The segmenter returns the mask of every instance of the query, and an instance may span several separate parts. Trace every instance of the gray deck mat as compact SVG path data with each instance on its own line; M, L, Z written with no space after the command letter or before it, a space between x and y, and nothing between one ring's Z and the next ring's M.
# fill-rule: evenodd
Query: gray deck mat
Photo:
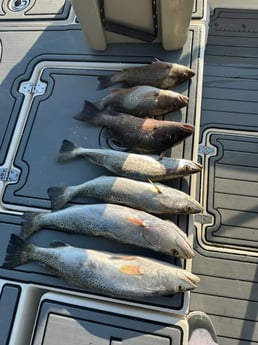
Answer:
M258 187L257 169L258 165L258 103L257 99L258 89L258 51L257 47L258 37L258 11L216 9L211 18L205 60L200 142L209 154L200 156L206 167L200 185L200 195L206 208L206 215L201 219L204 223L196 225L196 241L195 245L196 255L193 261L193 272L200 276L201 282L198 288L191 295L190 310L202 310L209 314L217 330L220 345L235 345L258 344L258 259L257 255L258 241Z
M2 124L0 131L0 168L7 165L9 157L13 163L14 178L3 173L2 181L8 181L4 188L2 200L6 213L0 213L0 223L2 235L0 261L2 266L11 232L20 233L21 217L7 213L16 210L24 211L28 207L50 209L50 202L46 189L51 186L77 184L108 172L81 159L63 165L56 162L56 156L63 139L68 139L80 145L95 147L100 146L101 129L82 125L71 116L81 111L85 97L94 102L108 90L96 91L98 75L111 72L97 68L83 68L87 64L112 63L116 69L116 64L143 63L151 62L156 58L166 61L175 61L192 67L196 72L196 78L177 86L175 90L189 95L189 106L172 114L167 115L165 119L172 119L200 125L195 115L198 74L198 59L200 48L201 29L196 26L190 27L187 41L183 48L177 51L166 51L158 44L134 44L126 45L110 44L107 51L93 51L87 45L78 24L60 25L57 18L55 23L46 27L35 28L30 22L23 31L14 26L8 26L5 21L0 28L0 45L4 53L0 54L1 63L0 108ZM27 268L18 268L11 270L0 268L0 276L4 279L67 288L61 281L54 279L41 268L28 263ZM155 257L171 262L171 258L159 255L128 246L104 241L95 238L86 242L88 247L122 253L127 252ZM188 302L188 294L177 294L160 298L142 300L138 303L180 311ZM194 139L193 135L173 149L174 156L192 159ZM47 231L36 234L32 240L39 245L47 245L56 237L56 233ZM175 187L190 193L190 177L170 182ZM189 234L189 217L183 215L175 218L178 225ZM77 237L65 240L67 234L59 234L65 242L80 246L82 240ZM35 75L35 90L25 93L23 86L29 87ZM37 94L38 81L47 86L44 94ZM185 268L186 260L172 259L175 264Z

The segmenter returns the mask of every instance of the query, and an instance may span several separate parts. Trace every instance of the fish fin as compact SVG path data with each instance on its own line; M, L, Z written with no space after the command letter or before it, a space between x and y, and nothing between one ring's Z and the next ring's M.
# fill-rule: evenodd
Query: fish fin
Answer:
M19 265L26 263L30 261L30 257L29 253L33 245L29 244L23 239L17 235L15 234L11 234L10 240L8 245L7 252L3 266L4 268L11 269Z
M163 151L162 151L159 156L158 161L160 161L164 158L168 151L168 149Z
M65 139L63 142L57 157L57 161L60 162L67 160L69 160L73 158L74 157L73 152L78 146L73 143L70 141Z
M149 179L148 178L149 184L150 182L153 187L154 187L154 191L160 194L162 194L162 192L158 186L152 181Z
M83 110L79 113L73 116L73 118L77 119L77 120L86 122L94 125L98 125L99 123L99 118L101 115L102 114L98 108L95 104L89 101L85 100Z
M163 67L165 69L171 69L172 65L173 64L167 63L157 58L154 59L156 60L151 63L153 64L160 65L160 67Z
M106 88L112 85L113 84L112 81L113 74L111 75L100 76L97 78L99 82L99 84L97 88L97 90L101 90Z
M119 270L121 271L119 272L129 275L141 275L143 274L141 269L140 266L136 265L131 265L128 264L121 266Z
M140 219L141 218L134 217L131 217L127 218L128 221L132 223L141 227L148 228L148 226L144 223L145 222Z
M54 248L65 247L69 247L70 245L62 241L57 240L53 240L55 241L51 241L49 244L49 247Z
M66 188L67 187L52 187L48 188L47 192L51 201L51 207L53 211L56 211L62 208L69 200L66 200L65 196L64 196Z
M41 213L37 212L24 212L22 216L23 220L21 226L22 227L21 234L20 234L23 239L25 239L32 235L33 233L38 231L41 227L40 220Z
M128 260L126 261L136 260L137 258L137 256L132 256L124 255L126 256L116 254L114 255L112 255L111 258L113 260L117 260L115 259L122 260Z

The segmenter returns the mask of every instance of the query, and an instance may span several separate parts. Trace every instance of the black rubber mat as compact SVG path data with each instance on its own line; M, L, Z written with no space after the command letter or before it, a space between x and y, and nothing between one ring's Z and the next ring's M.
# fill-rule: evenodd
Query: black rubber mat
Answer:
M200 198L206 208L204 216L196 218L196 241L195 245L196 255L193 261L193 272L201 277L200 287L191 294L191 310L202 310L210 315L217 331L220 345L237 345L258 344L258 251L258 176L257 172L258 164L258 97L258 25L258 11L216 9L211 18L205 59L200 144L199 150L204 169L199 185Z

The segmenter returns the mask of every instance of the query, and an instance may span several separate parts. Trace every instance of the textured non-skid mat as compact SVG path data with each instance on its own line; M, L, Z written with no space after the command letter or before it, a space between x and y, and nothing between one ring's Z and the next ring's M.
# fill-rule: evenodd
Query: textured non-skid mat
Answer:
M0 88L0 96L3 101L1 109L3 124L0 130L1 144L0 160L2 164L2 206L7 213L0 213L0 221L2 236L1 249L1 265L3 262L11 233L21 233L21 217L7 212L39 208L50 209L50 201L47 194L47 188L54 185L63 185L78 184L109 172L82 159L60 164L55 160L63 140L68 139L80 145L96 148L106 144L100 128L86 125L74 119L73 115L81 111L85 98L94 102L109 91L97 91L97 76L110 73L132 64L142 64L150 62L156 58L166 61L175 61L191 67L197 72L193 79L178 86L175 90L189 96L189 106L165 117L165 118L188 122L197 126L195 134L173 149L174 156L193 159L193 153L197 154L197 144L199 121L199 114L196 114L197 102L197 86L199 78L198 65L201 29L196 26L190 28L187 41L183 49L173 52L164 51L159 45L144 44L118 45L110 45L107 52L92 51L86 44L81 32L75 25L68 25L65 30L49 30L39 33L33 30L12 32L0 32L0 38L6 52L2 61L3 66L7 66ZM74 245L116 252L150 256L171 262L170 258L150 252L98 238L71 236L44 229L30 240L38 245L47 246L52 240L59 239ZM1 278L10 279L20 283L27 282L41 286L68 289L76 294L79 290L73 290L35 263L11 270L1 269ZM159 298L137 301L123 301L127 303L135 303L150 309L162 308L184 314L188 307L189 293ZM192 223L190 217L181 215L176 219L179 226L188 234L192 231ZM190 193L191 178L176 179L172 184L180 189ZM186 267L186 260L172 260L181 267ZM31 39L30 45L22 42L24 35ZM17 54L13 53L15 49L19 50ZM95 292L85 291L91 294ZM94 200L88 199L89 203Z
M200 159L204 165L204 171L199 186L200 197L205 207L204 215L196 219L196 236L195 247L196 255L193 261L193 272L201 276L201 283L197 290L191 293L191 310L199 309L208 313L212 319L217 331L220 345L239 345L256 344L258 340L258 265L258 180L257 176L258 160L258 103L257 99L258 89L258 52L257 48L258 32L258 12L245 10L216 9L211 19L205 57L202 109L201 116Z
M21 1L13 0L2 0L0 8L0 21L3 23L9 21L15 24L15 22L20 21L24 22L30 21L33 26L35 23L35 21L56 20L64 20L68 17L71 7L70 1L65 0L47 1L25 0Z
M154 323L151 319L146 322L139 319L126 317L112 313L96 311L87 307L82 309L78 306L63 303L53 300L43 300L41 302L31 345L41 345L59 344L60 343L69 345L71 344L78 345L84 343L87 338L87 344L116 345L128 345L137 343L143 345L153 344L158 345L168 345L172 343L176 345L181 344L182 338L182 328L176 325L168 325L160 323ZM54 294L51 298L57 298Z

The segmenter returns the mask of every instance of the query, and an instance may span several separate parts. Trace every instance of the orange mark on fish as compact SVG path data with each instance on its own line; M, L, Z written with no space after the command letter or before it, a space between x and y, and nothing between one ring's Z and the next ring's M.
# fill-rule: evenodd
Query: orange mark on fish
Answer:
M126 219L128 220L128 221L132 223L141 227L147 227L147 226L141 219L134 217L130 217Z
M120 272L121 272L128 275L141 275L143 274L140 267L137 265L124 265L120 267Z

